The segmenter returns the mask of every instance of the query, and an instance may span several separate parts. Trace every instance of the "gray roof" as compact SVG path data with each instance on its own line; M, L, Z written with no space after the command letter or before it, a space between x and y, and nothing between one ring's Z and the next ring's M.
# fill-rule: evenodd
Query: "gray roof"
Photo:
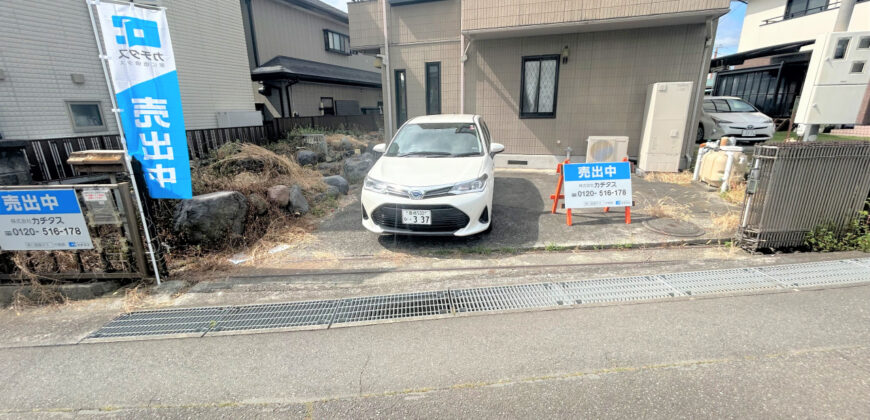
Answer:
M381 74L374 72L284 56L277 56L253 70L250 75L253 81L276 80L305 81L372 87L381 87Z

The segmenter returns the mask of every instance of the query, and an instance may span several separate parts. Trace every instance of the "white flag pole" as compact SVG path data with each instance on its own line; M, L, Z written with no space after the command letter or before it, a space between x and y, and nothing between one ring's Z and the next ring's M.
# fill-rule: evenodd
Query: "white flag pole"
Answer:
M143 230L149 253L157 285L161 285L161 280L156 257L151 240L151 238L146 219L144 214L143 207L138 187L131 163L131 159L127 149L122 123L119 116L120 110L117 105L115 94L106 62L108 58L104 53L102 41L100 38L92 7L99 3L99 0L85 0L88 10L95 38L97 44L99 57L102 67L112 106L112 111L114 115L124 153L126 168L129 174L135 197L141 222L143 226Z

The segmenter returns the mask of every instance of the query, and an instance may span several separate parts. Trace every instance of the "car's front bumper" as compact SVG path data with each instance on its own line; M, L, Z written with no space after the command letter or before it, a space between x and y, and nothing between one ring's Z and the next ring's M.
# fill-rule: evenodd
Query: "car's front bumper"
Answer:
M380 234L400 234L438 236L469 236L486 230L491 222L491 193L486 192L453 195L417 200L363 190L361 194L361 201L363 213L362 224L369 231ZM432 210L432 225L405 225L401 223L401 209ZM488 212L482 220L483 211Z
M768 124L758 127L749 128L743 125L728 123L721 124L717 124L713 132L714 138L729 137L734 137L736 141L745 142L761 142L769 140L773 137L775 131L773 124ZM755 134L754 136L743 136L745 130L754 130Z

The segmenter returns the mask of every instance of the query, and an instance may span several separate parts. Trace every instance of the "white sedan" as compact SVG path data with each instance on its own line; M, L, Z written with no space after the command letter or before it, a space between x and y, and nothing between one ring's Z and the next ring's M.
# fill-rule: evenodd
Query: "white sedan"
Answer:
M384 154L374 165L366 177L361 195L362 211L362 225L371 232L382 234L403 234L468 236L489 230L491 225L494 175L493 156L505 150L503 145L492 142L485 122L478 115L433 115L414 118L404 124L389 143L376 145L374 150Z
M702 112L697 133L697 143L701 143L708 139L719 139L723 137L734 137L739 142L762 142L772 139L775 129L772 119L759 111L750 104L737 97L714 96L704 98Z

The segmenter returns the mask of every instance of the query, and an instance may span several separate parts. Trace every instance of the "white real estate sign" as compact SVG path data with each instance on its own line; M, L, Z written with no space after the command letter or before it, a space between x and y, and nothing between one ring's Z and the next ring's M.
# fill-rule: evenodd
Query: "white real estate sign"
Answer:
M569 209L584 208L621 207L632 205L632 191L629 162L610 162L608 163L587 163L567 164L563 166L565 207Z
M11 190L0 191L0 250L66 250L93 249L93 244L75 192L71 189L59 189L57 190Z

